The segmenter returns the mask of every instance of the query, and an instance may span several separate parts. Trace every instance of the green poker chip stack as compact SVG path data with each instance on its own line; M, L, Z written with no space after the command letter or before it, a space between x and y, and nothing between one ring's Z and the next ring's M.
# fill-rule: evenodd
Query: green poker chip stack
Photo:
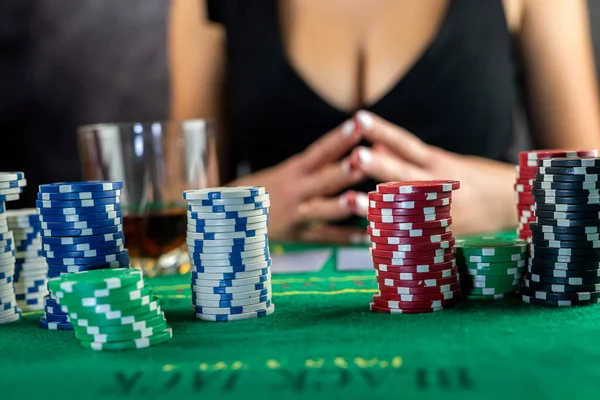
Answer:
M491 300L500 299L506 296L515 294L521 286L526 267L527 253L527 242L523 240L488 237L480 237L456 241L456 258L461 278L461 286L464 296L470 300Z
M133 269L100 269L65 275L50 280L48 286L63 311L67 313L74 328L75 334L83 347L95 350L115 350L138 349L154 346L165 342L172 338L172 330L168 325L157 298L153 295L152 291L144 282L141 271Z

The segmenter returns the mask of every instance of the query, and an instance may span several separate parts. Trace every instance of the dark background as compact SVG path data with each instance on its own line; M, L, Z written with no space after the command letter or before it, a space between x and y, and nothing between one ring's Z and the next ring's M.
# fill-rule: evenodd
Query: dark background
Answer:
M168 77L166 47L168 0L0 0L0 125L2 153L0 160L0 170L25 170L30 184L25 195L26 201L18 205L30 205L39 184L59 180L80 180L76 138L76 126L92 123L167 119L168 113ZM589 0L596 57L600 56L600 0ZM39 167L28 169L32 164Z

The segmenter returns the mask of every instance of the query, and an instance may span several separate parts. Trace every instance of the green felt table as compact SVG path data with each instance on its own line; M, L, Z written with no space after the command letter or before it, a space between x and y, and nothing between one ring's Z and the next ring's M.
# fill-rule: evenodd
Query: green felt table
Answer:
M339 273L330 261L319 273L274 276L272 283L276 312L267 318L226 323L196 321L190 307L189 276L157 277L148 281L162 301L168 320L174 331L174 338L165 344L145 350L118 352L95 352L81 347L71 331L45 331L38 328L39 313L26 313L22 321L0 327L0 399L148 399L255 398L259 399L334 398L373 399L441 399L579 399L596 398L600 379L600 305L577 308L553 309L526 306L516 298L493 302L463 302L451 309L423 315L389 315L370 313L369 302L376 288L373 272Z

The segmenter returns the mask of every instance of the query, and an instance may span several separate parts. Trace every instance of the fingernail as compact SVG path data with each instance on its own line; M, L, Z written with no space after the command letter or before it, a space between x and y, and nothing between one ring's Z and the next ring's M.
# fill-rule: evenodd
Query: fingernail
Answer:
M367 213L368 208L369 204L368 196L367 195L363 193L359 193L356 197L356 206L357 212L361 215L366 215Z
M361 147L358 151L358 154L361 164L366 165L370 164L372 160L372 154L371 150L365 147Z
M352 170L352 166L350 161L348 160L344 160L341 165L342 171L345 174L350 174Z
M355 125L353 120L348 120L343 124L342 129L342 134L346 137L351 137L355 129Z
M348 200L346 196L343 195L339 197L339 205L340 209L344 210L348 210L349 208L349 204Z
M373 126L374 122L374 121L371 115L365 111L361 111L356 112L356 118L357 120L363 128L367 130L371 128Z

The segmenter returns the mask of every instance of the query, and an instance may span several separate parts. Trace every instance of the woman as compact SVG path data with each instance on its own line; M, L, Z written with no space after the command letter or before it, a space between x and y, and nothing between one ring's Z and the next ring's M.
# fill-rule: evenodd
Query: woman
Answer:
M514 112L518 98L512 47L520 49L535 141L538 148L596 148L600 145L597 90L585 0L421 0L173 0L170 23L172 87L172 117L178 119L215 115L220 121L222 141L227 144L221 158L230 168L225 181L237 185L265 185L272 195L270 234L282 238L317 220L320 226L301 230L303 238L338 237L344 233L328 224L352 214L344 191L367 179L386 181L433 179L459 179L462 186L453 203L453 230L460 234L505 229L515 225L513 189L514 167L507 163L514 140ZM252 172L232 182L232 168L245 162Z

